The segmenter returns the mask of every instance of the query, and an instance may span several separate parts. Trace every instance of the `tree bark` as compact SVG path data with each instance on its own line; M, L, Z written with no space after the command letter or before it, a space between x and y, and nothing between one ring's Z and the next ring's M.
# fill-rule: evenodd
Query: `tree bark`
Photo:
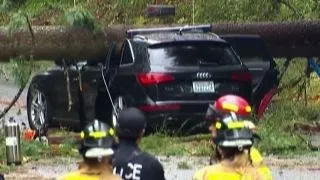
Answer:
M100 60L106 56L108 46L112 40L120 43L125 37L125 33L131 26L119 25L104 28L96 32L91 32L85 29L72 27L66 27L38 26L32 27L34 31L35 39L34 60L53 60L61 58L96 60ZM272 23L249 23L243 24L221 23L212 25L212 31L218 35L225 34L257 34L262 36L266 41L270 51L274 57L304 57L313 56L320 57L320 21L304 21L300 22ZM29 57L32 44L32 39L28 29L12 32L5 28L0 28L0 62L6 62L11 58L22 55ZM165 25L160 25L156 27L162 27Z
M53 60L61 58L70 58L79 59L98 60L105 57L108 45L110 41L119 41L125 37L125 32L126 26L116 26L104 29L96 32L91 32L87 29L71 27L45 26L37 26L33 27L35 42L35 47L33 56L35 60ZM10 60L10 58L21 56L29 57L32 46L32 39L29 30L25 29L18 31L11 32L6 28L0 28L0 62L5 62Z
M257 34L261 36L266 42L269 49L271 53L274 57L304 57L313 56L320 57L320 50L319 52L320 45L320 21L300 21L298 22L293 22L273 23L269 22L259 23L233 24L229 23L221 24L214 24L212 30L215 33L220 34Z

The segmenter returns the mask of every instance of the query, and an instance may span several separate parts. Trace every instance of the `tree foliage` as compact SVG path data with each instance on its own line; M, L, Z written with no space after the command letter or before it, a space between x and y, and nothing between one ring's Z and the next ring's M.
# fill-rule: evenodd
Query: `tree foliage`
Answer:
M10 30L11 31L23 29L27 27L27 25L26 14L24 12L20 11L16 12L18 13L14 13L10 19L10 21L8 25L8 26Z
M80 6L81 7L77 7L73 8L66 12L65 17L67 24L73 26L77 27L81 27L86 28L90 30L95 30L97 27L97 25L95 17L86 9Z
M117 24L146 25L144 24L178 24L176 23L191 24L193 21L193 1L195 5L194 18L196 24L203 23L232 22L280 21L319 19L320 15L320 2L316 0L258 0L196 0L162 0L161 3L175 5L177 9L175 17L157 18L148 18L144 17L144 11L148 4L151 4L155 1L145 0L77 0L75 7L72 0L0 0L0 11L4 10L12 12L16 9L22 10L26 10L28 14L32 14L36 16L40 16L47 13L47 11L53 8L57 8L67 12L63 15L67 24L78 26L92 28L96 27L97 21L106 25ZM10 17L10 12L4 15ZM34 12L40 12L36 15Z

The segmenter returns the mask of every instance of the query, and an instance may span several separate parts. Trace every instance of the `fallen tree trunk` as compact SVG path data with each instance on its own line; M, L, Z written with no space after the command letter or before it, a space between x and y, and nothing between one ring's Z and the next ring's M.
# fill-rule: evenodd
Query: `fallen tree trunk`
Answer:
M125 37L125 33L129 26L121 25L104 28L96 32L91 32L85 29L70 27L33 27L35 38L34 60L52 60L62 58L97 60L104 58L107 52L107 48L111 41L121 42ZM222 24L213 24L212 31L218 34L259 34L264 38L271 53L275 57L302 57L313 56L320 57L320 21L310 21L308 22L267 23L257 23L235 24L228 23ZM0 61L5 62L14 57L23 55L28 57L32 46L32 39L30 33L27 29L20 31L11 32L5 28L0 28Z
M303 21L299 22L294 22L272 23L257 23L235 24L217 24L213 25L212 31L218 34L258 34L264 38L271 53L275 57L297 57L320 56L320 21Z
M108 28L95 32L91 32L87 29L70 27L44 26L32 27L35 37L34 60L53 60L61 58L85 59L92 60L98 60L105 57L108 45L110 41L118 41L125 36L125 26L116 26ZM32 40L31 35L28 29L11 32L6 28L0 28L0 62L7 62L11 57L24 56L29 57L32 46Z

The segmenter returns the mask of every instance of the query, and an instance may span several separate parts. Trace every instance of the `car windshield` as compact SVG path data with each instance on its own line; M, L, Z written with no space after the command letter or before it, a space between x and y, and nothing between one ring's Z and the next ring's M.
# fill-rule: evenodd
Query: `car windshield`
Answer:
M213 43L199 43L185 44L187 43L179 44L167 44L148 48L149 59L150 63L154 65L171 66L202 66L200 65L209 66L214 66L231 65L240 64L239 60L236 56L234 52L230 47L223 44Z

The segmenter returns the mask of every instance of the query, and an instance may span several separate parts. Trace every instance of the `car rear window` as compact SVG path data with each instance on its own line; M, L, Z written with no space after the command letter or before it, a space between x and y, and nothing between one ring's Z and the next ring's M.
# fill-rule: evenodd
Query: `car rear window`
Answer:
M171 66L214 66L231 65L240 64L239 60L234 52L228 45L220 43L201 43L176 43L166 44L154 46L149 47L148 50L149 60L152 65Z

